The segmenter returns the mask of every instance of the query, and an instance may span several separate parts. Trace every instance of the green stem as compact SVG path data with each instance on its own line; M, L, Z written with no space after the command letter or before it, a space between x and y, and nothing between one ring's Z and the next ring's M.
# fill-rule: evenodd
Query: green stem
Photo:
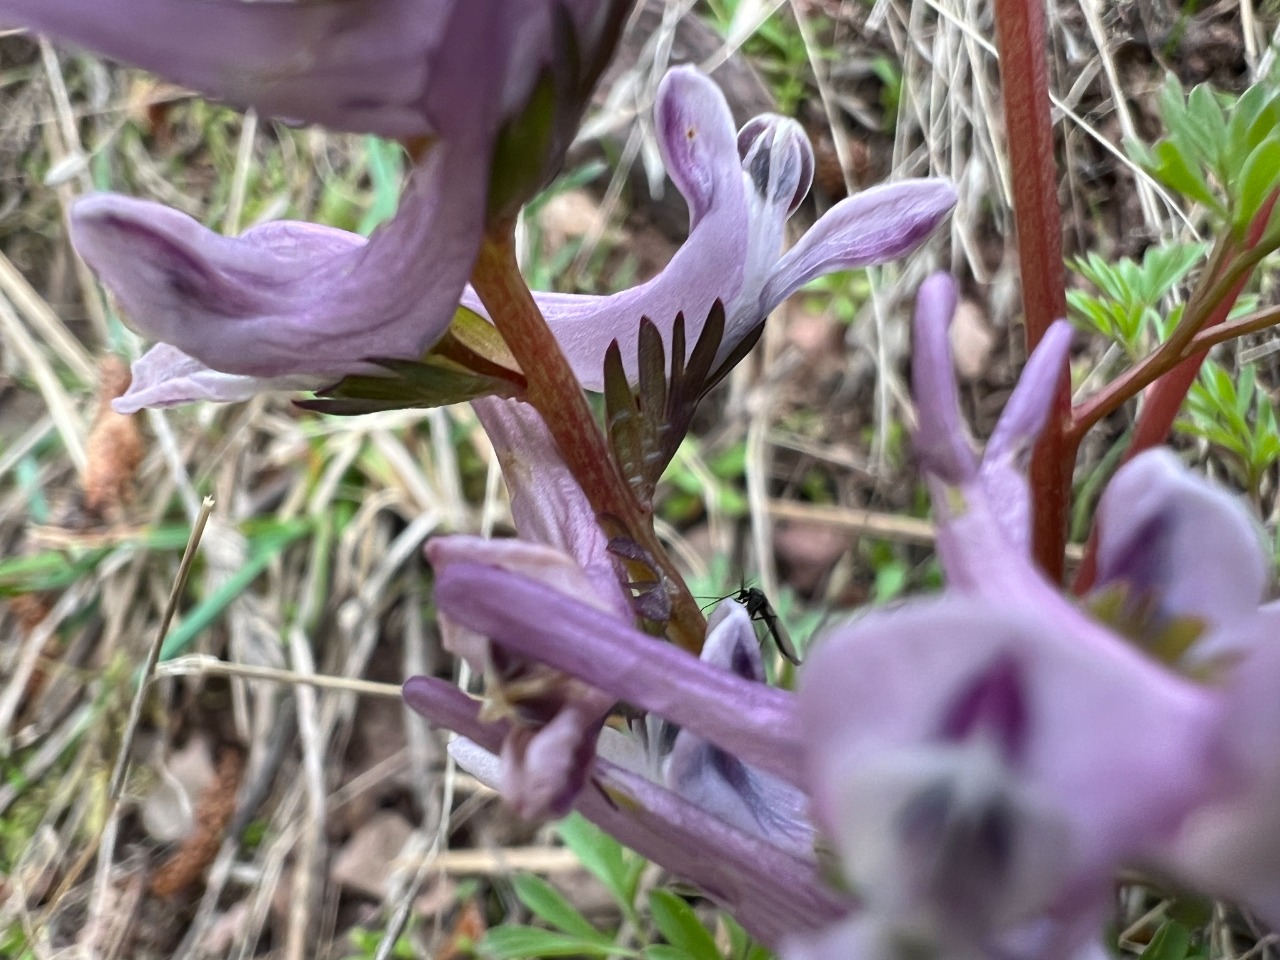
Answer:
M668 637L684 648L698 654L705 636L705 618L654 531L651 512L641 505L618 469L577 379L545 321L517 266L511 231L496 228L484 239L473 273L472 284L528 380L525 399L541 414L556 442L560 453L599 516L619 525L651 558L661 571L664 586L672 602L672 617L668 627Z
M1121 462L1127 462L1139 453L1164 442L1212 344L1228 339L1221 329L1256 266L1274 248L1274 236L1266 230L1280 196L1280 189L1270 195L1250 223L1242 247L1230 240L1218 244L1205 272L1204 293L1197 289L1171 339L1136 368L1109 386L1101 403L1094 397L1077 416L1069 431L1079 439L1102 416L1150 384L1150 389L1134 427L1133 438ZM1084 558L1073 584L1073 591L1080 595L1091 587L1095 579L1098 532L1096 524L1086 545ZM1250 332L1251 326L1241 322L1240 333ZM1258 314L1244 320L1257 321Z
M1229 267L1221 266L1228 257L1225 245L1218 245L1206 268L1204 282L1191 296L1182 320L1166 342L1136 365L1122 374L1076 408L1068 432L1077 444L1094 425L1172 370L1190 356L1188 348L1200 331L1214 324L1213 310L1228 301L1228 313L1251 267L1245 268L1241 274L1241 261L1234 259Z
M1005 122L1010 163L1028 351L1039 343L1052 322L1066 314L1064 268L1045 48L1045 18L1043 0L996 0L995 10ZM1054 398L1050 418L1033 452L1029 471L1033 506L1032 533L1034 557L1051 579L1062 579L1071 478L1077 447L1065 433L1070 417L1070 377L1061 376Z
M1233 321L1209 329L1205 329L1196 335L1191 344L1188 353L1205 350L1240 337L1260 332L1280 324L1280 307L1270 307L1238 318Z

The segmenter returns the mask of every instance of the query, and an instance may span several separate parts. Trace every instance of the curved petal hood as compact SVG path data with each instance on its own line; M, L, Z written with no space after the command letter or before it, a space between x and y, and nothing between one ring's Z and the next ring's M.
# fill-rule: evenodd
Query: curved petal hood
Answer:
M1208 793L1218 701L1213 693L1136 656L1117 641L1109 657L1077 639L1048 609L1039 617L971 599L957 597L917 601L831 632L817 646L801 674L799 710L813 808L868 910L925 942L980 945L1047 914L1075 911L1105 899L1109 875L1126 858L1148 854L1170 838L1189 810Z
M589 70L601 44L608 45L611 20L621 16L620 4L577 0L269 0L265 2L225 0L0 0L0 24L25 26L143 68L196 91L282 119L390 137L453 136L463 127L494 126L498 118L524 109L534 85L550 59L563 59L556 36L566 23L572 28L580 65Z
M77 249L121 303L135 328L220 373L254 378L308 377L324 382L359 370L362 360L381 358L416 359L448 329L461 290L471 270L483 228L486 173L462 145L441 144L416 171L396 216L368 240L331 228L300 222L269 222L233 239L214 233L183 214L161 205L111 194L92 195L76 202L71 213L71 235Z
M830 209L786 256L779 258L787 220L808 189L813 173L813 151L797 122L774 114L756 117L735 134L728 105L715 82L689 66L671 70L660 85L655 106L655 129L667 172L686 200L690 211L690 235L664 270L646 283L608 296L544 293L534 295L581 383L589 390L602 390L604 356L611 342L618 339L626 372L635 377L638 330L642 316L654 322L669 347L676 315L684 316L687 351L691 353L714 302L722 301L726 312L725 333L715 360L718 365L759 328L771 310L802 285L831 271L888 262L914 249L952 209L956 200L954 189L943 180L908 180L869 190ZM463 302L472 309L484 309L470 290Z

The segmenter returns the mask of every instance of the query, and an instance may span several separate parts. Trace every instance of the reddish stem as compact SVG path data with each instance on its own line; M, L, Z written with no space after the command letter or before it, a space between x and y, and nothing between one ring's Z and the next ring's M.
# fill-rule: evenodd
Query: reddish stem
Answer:
M1124 454L1121 463L1126 463L1139 453L1164 442L1209 351L1208 345L1175 365L1151 384L1137 420L1130 445ZM1079 596L1090 589L1096 577L1098 529L1095 523L1087 542L1083 559L1072 586L1073 592ZM1225 321L1248 279L1246 274L1234 283L1227 296L1219 302L1200 329L1208 330Z
M548 327L517 266L510 232L495 229L483 242L473 273L473 286L528 380L525 398L539 412L553 436L559 450L597 514L614 519L659 567L674 610L667 630L673 641L696 654L701 650L706 621L654 531L651 512L641 505L618 469L582 391L581 386Z
M1248 255L1249 268L1238 269L1238 259L1228 251L1226 256L1213 258L1213 271L1205 288L1212 290L1216 282L1229 276L1234 267L1238 274L1223 294L1206 302L1195 298L1175 335L1167 346L1175 350L1159 350L1140 368L1132 372L1146 377L1151 384L1136 423L1132 440L1122 459L1124 464L1140 453L1164 442L1212 345L1212 338L1204 336L1205 332L1224 323L1248 281L1259 258L1258 244L1262 241L1280 195L1278 189L1269 196L1251 222L1245 238L1243 253ZM1093 587L1097 571L1098 527L1095 523L1086 545L1083 560L1071 587L1078 596ZM1101 414L1093 407L1081 412L1070 431L1079 439ZM1119 396L1108 409L1112 409L1133 393L1110 389L1107 394ZM1194 316L1202 308L1209 310L1201 323ZM1247 323L1241 333L1248 332Z
M1007 143L1009 153L1028 351L1035 348L1052 322L1066 313L1064 267L1045 47L1046 30L1043 0L996 0L995 9ZM1055 394L1051 415L1031 458L1030 475L1033 508L1032 535L1035 558L1051 579L1061 581L1066 538L1069 495L1077 445L1065 434L1070 417L1070 377L1062 376Z

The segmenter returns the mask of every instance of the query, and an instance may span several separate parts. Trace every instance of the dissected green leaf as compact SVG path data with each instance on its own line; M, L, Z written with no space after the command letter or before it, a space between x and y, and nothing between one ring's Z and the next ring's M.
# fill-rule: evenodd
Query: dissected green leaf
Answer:
M430 357L422 362L385 359L374 361L387 370L389 375L350 375L332 387L317 393L316 399L295 401L302 408L335 415L356 415L389 410L438 407L493 395L507 397L516 396L516 386L507 380L470 372L443 358Z
M531 874L518 874L513 879L513 886L517 897L533 914L563 932L587 940L594 940L610 945L614 939L598 930L556 890L542 878Z
M1140 956L1140 960L1186 960L1189 954L1191 944L1190 931L1181 924L1174 921L1167 921L1161 926Z
M1233 213L1233 225L1242 232L1262 209L1265 203L1280 183L1280 134L1268 138L1256 147L1246 160L1241 170L1235 192L1235 205Z
M686 363L684 314L677 314L672 327L670 365L659 328L647 318L641 318L638 339L638 377L634 391L626 378L617 341L611 342L604 364L604 387L607 431L616 460L640 501L651 507L656 486L687 433L698 404L716 377L708 375L724 335L724 306L716 300Z
M1083 290L1068 290L1067 298L1072 320L1122 345L1133 360L1143 356L1157 342L1163 342L1181 314L1182 304L1167 308L1166 300L1188 273L1204 260L1208 248L1204 243L1150 247L1140 262L1127 258L1111 263L1094 253L1068 261L1070 268L1099 289L1099 296Z
M646 478L646 432L644 422L645 417L628 381L621 357L619 341L613 340L606 351L603 373L606 433L615 460L623 476L642 503L647 503L653 494Z
M1280 459L1280 438L1276 431L1276 413L1270 396L1256 384L1256 370L1248 364L1235 376L1213 360L1206 360L1186 399L1181 416L1175 426L1179 431L1199 438L1213 445L1227 455L1227 463L1237 475L1238 480L1249 489L1256 491L1265 472Z
M457 310L446 336L433 347L431 352L452 361L473 372L519 381L524 378L514 372L520 369L505 340L494 325L476 312L460 306Z
M1173 141L1165 140L1156 144L1153 150L1155 165L1149 171L1167 186L1189 198L1199 201L1216 212L1224 211L1224 206L1211 190L1197 167Z
M611 942L603 943L558 932L517 925L503 925L490 929L477 947L479 953L494 960L525 960L542 957L571 957L575 956L602 957L614 956L631 957L637 956L636 952L620 948Z
M642 858L623 847L620 843L578 814L574 813L560 821L556 828L563 841L579 860L609 891L621 908L630 915L634 910L637 882L645 863Z
M722 960L719 951L711 934L700 920L691 906L682 898L669 891L660 888L649 891L649 908L657 927L669 944L695 960Z

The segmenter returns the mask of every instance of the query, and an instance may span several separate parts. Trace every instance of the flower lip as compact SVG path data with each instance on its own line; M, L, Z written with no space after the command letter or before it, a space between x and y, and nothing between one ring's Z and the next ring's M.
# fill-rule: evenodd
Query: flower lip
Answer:
M829 925L848 913L853 904L849 896L837 893L821 880L811 857L797 857L758 837L748 835L657 784L604 760L598 760L593 779L600 789L588 788L578 798L577 807L584 815L643 856L692 881L738 915L747 929L766 944L777 944L787 932L813 930ZM415 676L404 683L404 697L409 706L434 724L455 730L490 753L499 751L508 728L502 723L483 723L479 718L479 705L445 680Z
M1099 502L1098 590L1123 586L1134 605L1150 605L1157 621L1149 625L1156 630L1177 618L1195 618L1209 631L1187 651L1193 662L1229 653L1244 653L1250 631L1243 626L1256 616L1269 579L1268 561L1256 521L1236 496L1190 471L1171 450L1157 449L1144 452L1118 470Z
M812 148L803 130L795 120L777 115L766 114L752 118L740 129L737 140L738 152L757 192L767 198L771 165L781 162L786 172L779 177L775 189L778 200L789 191L791 195L787 205L788 214L794 213L811 188L814 172L814 160Z
M686 728L749 764L795 785L803 777L794 760L800 748L793 694L733 675L724 669L703 663L684 651L639 632L613 615L538 583L528 577L475 563L459 563L439 572L435 594L439 607L456 621L529 658L569 674L596 689Z
M483 233L487 171L466 142L439 143L415 170L396 214L367 240L341 230L308 223L276 222L256 227L236 238L218 235L184 214L156 203L106 193L77 200L71 211L71 234L76 247L125 309L133 327L217 372L268 381L304 377L322 384L365 369L362 361L383 358L415 360L449 328Z
M1003 654L961 691L945 714L939 733L942 739L959 741L979 737L989 739L997 745L1007 762L1016 763L1024 752L1028 733L1028 712L1019 663L1011 655Z

